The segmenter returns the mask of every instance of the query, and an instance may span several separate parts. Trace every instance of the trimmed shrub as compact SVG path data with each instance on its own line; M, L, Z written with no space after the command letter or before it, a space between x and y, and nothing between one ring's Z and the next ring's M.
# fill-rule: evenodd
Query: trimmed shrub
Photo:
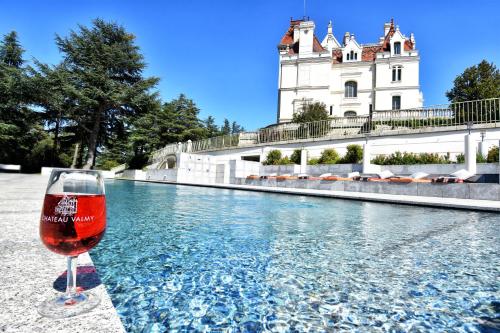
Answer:
M312 158L308 160L307 164L310 165L315 165L319 164L319 158Z
M290 157L290 161L295 164L301 164L301 150L299 149L295 149Z
M339 161L340 157L336 150L332 148L333 149L325 149L322 153L320 158L319 159L318 163L321 164L335 164Z
M363 158L363 149L360 145L354 144L352 144L347 146L347 150L346 155L342 158L340 159L339 163L346 163L346 164L350 163L355 164L360 162Z
M489 149L487 157L487 161L488 163L492 163L499 162L499 147L493 147Z
M121 165L121 163L117 161L113 160L106 160L99 166L98 167L103 170L109 170L117 166Z
M286 156L282 158L278 161L278 165L284 165L293 164L289 157L287 156Z
M445 157L443 157L436 153L422 153L418 154L405 152L402 153L398 151L390 155L384 156L380 155L374 158L371 162L378 165L401 165L424 164L446 164L451 162Z
M476 163L486 163L487 161L487 160L482 154L478 153L476 155Z
M484 158L480 153L476 153L476 163L488 163L487 158ZM457 163L465 163L465 155L461 153L462 154L458 154L456 160L457 158Z
M263 163L263 165L279 165L282 158L282 154L280 150L271 150L267 155L266 159Z

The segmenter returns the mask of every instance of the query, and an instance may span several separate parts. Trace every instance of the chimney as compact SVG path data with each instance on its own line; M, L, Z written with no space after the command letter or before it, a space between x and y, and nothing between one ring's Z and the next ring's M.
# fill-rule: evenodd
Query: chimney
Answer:
M387 36L388 31L389 32L391 24L390 22L386 23L384 25L384 37Z
M314 33L315 25L313 21L305 21L301 22L298 28L299 30L299 55L309 55L313 53L313 49Z
M350 33L348 32L346 32L343 39L343 44L344 46L348 44L347 43L350 39Z
M293 34L293 42L296 43L299 39L299 25L295 25L294 27Z

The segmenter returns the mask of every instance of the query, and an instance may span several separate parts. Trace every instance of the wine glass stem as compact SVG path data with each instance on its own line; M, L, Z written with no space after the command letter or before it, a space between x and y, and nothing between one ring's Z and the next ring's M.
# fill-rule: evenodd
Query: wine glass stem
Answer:
M71 256L67 257L67 283L66 294L68 298L73 297L73 296L78 294L76 287L77 267L77 260L78 256Z

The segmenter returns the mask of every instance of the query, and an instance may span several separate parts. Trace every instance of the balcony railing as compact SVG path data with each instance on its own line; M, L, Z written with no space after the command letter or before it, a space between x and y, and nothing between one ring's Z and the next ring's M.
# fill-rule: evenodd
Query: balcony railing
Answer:
M305 140L323 140L340 139L370 135L391 135L449 130L461 130L472 127L495 127L500 125L500 98L453 103L422 108L382 111L374 111L371 116L337 117L328 120L305 123L290 123L280 124L261 129L255 132L246 132L237 134L220 136L196 141L168 145L152 154L151 161L156 163L169 155L180 152L201 152L240 147L245 147L278 142L284 143Z

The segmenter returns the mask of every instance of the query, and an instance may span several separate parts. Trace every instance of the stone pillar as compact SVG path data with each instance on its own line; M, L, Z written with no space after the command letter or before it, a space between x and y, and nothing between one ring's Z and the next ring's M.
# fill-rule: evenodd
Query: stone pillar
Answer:
M260 162L261 164L266 160L267 156L266 149L263 147L261 150L260 158Z
M306 149L302 149L301 152L301 160L300 169L300 173L306 173L307 165L307 151Z
M363 146L363 168L362 172L365 173L369 173L372 171L371 158L371 148L370 143L366 142Z
M480 143L479 141L479 147L478 152L485 158L487 157L488 151L488 146L486 142L485 141L481 141Z
M469 135L465 135L465 147L464 151L465 157L465 166L466 170L474 174L475 174L477 169L476 166L476 146L473 138L471 134L467 134Z
M177 144L177 153L182 153L182 144L183 143L179 142Z
M187 143L187 153L191 153L192 151L192 140L188 140Z

